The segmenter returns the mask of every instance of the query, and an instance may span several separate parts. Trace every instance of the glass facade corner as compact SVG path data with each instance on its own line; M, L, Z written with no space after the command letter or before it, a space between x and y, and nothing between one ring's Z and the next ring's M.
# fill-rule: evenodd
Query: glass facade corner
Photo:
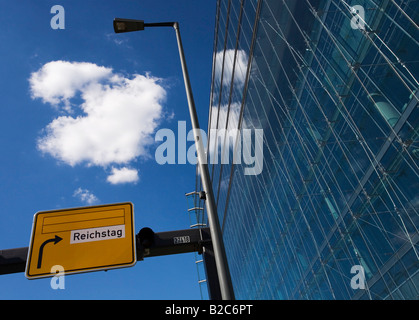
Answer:
M419 299L419 57L419 1L367 0L288 0L217 0L217 6L209 119L209 138L208 143L209 167L235 293L237 299ZM257 132L263 131L263 159L257 158ZM350 272L356 265L362 273Z

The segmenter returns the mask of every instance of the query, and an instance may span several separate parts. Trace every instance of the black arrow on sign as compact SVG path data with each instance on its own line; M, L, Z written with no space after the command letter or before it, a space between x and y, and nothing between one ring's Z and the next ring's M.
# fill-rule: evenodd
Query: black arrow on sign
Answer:
M54 242L54 245L61 241L63 239L55 234L55 238L49 239L43 242L40 247L39 252L37 268L41 268L42 260L43 251L46 244L51 243L49 242Z

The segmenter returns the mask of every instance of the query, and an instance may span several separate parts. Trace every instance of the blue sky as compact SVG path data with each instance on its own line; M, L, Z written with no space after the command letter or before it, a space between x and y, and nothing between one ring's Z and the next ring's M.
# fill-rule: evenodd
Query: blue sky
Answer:
M0 144L1 148L0 165L1 190L0 195L0 249L24 247L29 245L33 215L39 211L130 201L134 204L136 233L143 227L150 227L157 232L189 228L189 220L185 193L195 190L195 166L189 164L159 165L154 157L158 142L154 141L156 131L162 128L169 128L177 134L178 121L187 121L187 130L191 130L175 35L171 28L156 28L134 33L114 34L112 24L113 17L142 19L148 22L179 21L196 104L202 128L207 128L214 34L215 2L207 0L136 0L108 0L10 1L0 0L0 20L2 24L0 35L0 84L2 100L0 107ZM0 299L201 299L193 253L163 257L149 258L130 268L67 276L65 282L65 290L52 290L49 279L27 280L23 273L0 276ZM49 24L54 15L50 13L51 7L58 4L65 8L65 29L53 30Z

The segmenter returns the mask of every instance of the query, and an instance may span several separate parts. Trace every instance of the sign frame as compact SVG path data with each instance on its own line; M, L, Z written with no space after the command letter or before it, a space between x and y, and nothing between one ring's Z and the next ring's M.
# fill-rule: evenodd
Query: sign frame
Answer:
M113 240L122 241L126 249L124 252L124 261L108 263L103 263L103 260L99 265L95 265L80 267L73 267L64 271L66 275L129 267L135 266L137 260L135 227L134 216L134 205L130 202L119 203L43 211L36 212L33 218L32 228L25 270L25 275L27 279L34 279L52 277L56 274L49 271L37 271L36 268L40 269L45 255L44 251L50 252L54 250L55 246L60 247L60 242L69 248L74 248L79 247L78 251L82 252L83 244L85 247L92 246L98 248L106 248ZM119 211L123 210L123 217L119 214L119 218L96 218L101 212L106 211L109 216L114 211ZM99 220L99 226L86 227L92 220L87 220L89 214L95 214L97 224ZM82 222L78 221L72 221L67 217L78 215L85 215ZM67 220L68 223L59 221L50 225L46 225L45 219L56 220ZM49 235L47 239L38 240L45 228L51 228L46 230ZM102 226L100 221L106 220L113 224L106 226ZM58 258L55 263L49 267L49 269L54 265L60 265L60 261ZM59 231L54 231L57 227L66 229ZM119 223L123 218L124 224ZM73 224L73 227L68 227L69 224ZM103 237L103 239L95 239L98 237ZM128 222L124 221L128 217ZM38 228L42 228L41 232ZM62 255L66 255L65 251Z

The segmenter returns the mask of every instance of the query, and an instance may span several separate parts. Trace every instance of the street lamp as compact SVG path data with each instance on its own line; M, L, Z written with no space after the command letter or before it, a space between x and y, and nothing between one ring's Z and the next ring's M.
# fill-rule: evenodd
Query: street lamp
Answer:
M115 32L120 33L144 30L145 27L172 27L175 29L182 69L188 103L198 158L198 163L201 175L201 179L204 190L206 194L206 205L214 254L220 286L221 295L223 300L234 300L234 293L227 261L223 239L219 222L213 193L212 184L210 179L206 156L200 132L200 128L197 115L185 59L178 22L146 23L142 20L138 20L115 18L113 22Z

